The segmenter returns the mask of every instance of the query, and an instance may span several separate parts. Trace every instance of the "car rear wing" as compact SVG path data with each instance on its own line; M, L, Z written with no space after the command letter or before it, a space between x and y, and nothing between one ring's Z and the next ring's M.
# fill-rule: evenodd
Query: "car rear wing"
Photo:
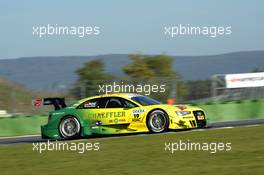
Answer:
M64 98L52 97L50 98L41 98L33 100L32 101L32 105L35 107L40 107L46 105L53 105L55 110L57 110L67 107L66 102L65 104L65 100Z

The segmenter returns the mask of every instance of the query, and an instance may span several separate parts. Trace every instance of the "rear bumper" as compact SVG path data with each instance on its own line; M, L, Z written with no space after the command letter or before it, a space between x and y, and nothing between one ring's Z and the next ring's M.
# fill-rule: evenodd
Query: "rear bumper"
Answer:
M62 137L61 137L58 129L56 128L50 128L48 124L44 125L42 125L41 128L41 135L43 139L62 139ZM91 129L88 127L82 127L81 130L81 137L85 136L92 135Z
M58 129L50 128L49 129L48 125L42 125L41 128L41 135L43 139L61 139Z

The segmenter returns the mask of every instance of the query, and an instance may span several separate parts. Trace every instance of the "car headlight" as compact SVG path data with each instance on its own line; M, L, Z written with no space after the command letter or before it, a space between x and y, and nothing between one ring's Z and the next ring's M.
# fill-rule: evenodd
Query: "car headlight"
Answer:
M179 116L183 116L191 114L191 112L189 111L176 111L176 114Z

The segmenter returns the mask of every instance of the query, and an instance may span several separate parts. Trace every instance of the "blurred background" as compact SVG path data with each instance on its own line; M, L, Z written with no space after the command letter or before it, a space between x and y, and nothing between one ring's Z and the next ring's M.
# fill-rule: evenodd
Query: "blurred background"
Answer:
M135 92L147 95L164 103L196 105L204 109L211 122L260 118L264 118L264 87L263 83L264 61L264 37L263 33L264 25L261 18L264 14L263 8L264 2L258 1L253 2L245 1L233 5L227 0L217 3L207 0L202 3L194 1L172 1L168 3L158 0L151 3L137 0L130 2L125 2L117 0L107 2L99 0L95 2L81 1L77 3L73 2L56 2L49 0L42 2L37 2L30 0L25 2L15 1L0 1L0 20L1 24L0 35L0 136L30 134L39 133L39 126L47 121L47 112L53 109L49 107L37 108L31 105L33 99L48 97L65 97L67 105L82 98L106 93L99 90L102 85L125 84L145 87L144 91ZM33 27L46 25L61 26L98 26L100 31L98 35L84 37L60 35L38 37L33 34ZM214 38L202 35L176 36L172 38L164 34L164 26L179 26L180 24L185 26L230 27L232 33L228 35L218 35ZM158 87L165 86L165 91L148 93L149 89L147 85Z
M264 60L260 56L264 55L264 51L256 52L243 52L211 56L172 57L164 54L156 55L145 55L141 54L121 55L112 55L83 58L80 58L79 64L74 67L71 64L79 59L59 58L55 58L45 61L42 57L42 62L38 63L40 58L31 59L27 58L18 59L25 65L39 65L24 69L16 59L9 62L6 60L0 60L2 68L1 71L10 73L4 75L0 82L0 102L1 116L25 116L45 114L52 109L48 107L42 108L35 108L32 104L32 100L39 98L50 97L64 97L67 103L70 104L77 100L91 96L117 92L136 93L149 96L164 103L197 105L205 108L211 116L213 120L219 120L222 116L226 120L232 120L244 116L238 111L242 109L237 106L237 114L230 116L217 112L220 107L226 106L225 112L231 110L235 110L234 105L245 104L256 106L256 102L261 104L264 97L264 71L262 65L264 65ZM254 117L257 118L261 114L249 113L245 115L250 118ZM50 65L38 70L34 70L44 64ZM15 73L21 71L22 68L23 74ZM250 107L253 112L256 108ZM132 87L134 88L124 88L127 86ZM25 81L24 85L19 83ZM68 67L72 67L69 71ZM226 105L233 103L233 105Z

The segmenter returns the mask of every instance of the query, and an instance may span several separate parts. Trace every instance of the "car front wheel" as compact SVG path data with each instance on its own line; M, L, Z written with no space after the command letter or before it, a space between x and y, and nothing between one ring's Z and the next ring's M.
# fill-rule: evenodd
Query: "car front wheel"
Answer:
M148 117L147 120L147 125L148 129L152 132L159 133L164 131L168 129L168 118L166 113L160 110L156 110L152 112L151 112Z

